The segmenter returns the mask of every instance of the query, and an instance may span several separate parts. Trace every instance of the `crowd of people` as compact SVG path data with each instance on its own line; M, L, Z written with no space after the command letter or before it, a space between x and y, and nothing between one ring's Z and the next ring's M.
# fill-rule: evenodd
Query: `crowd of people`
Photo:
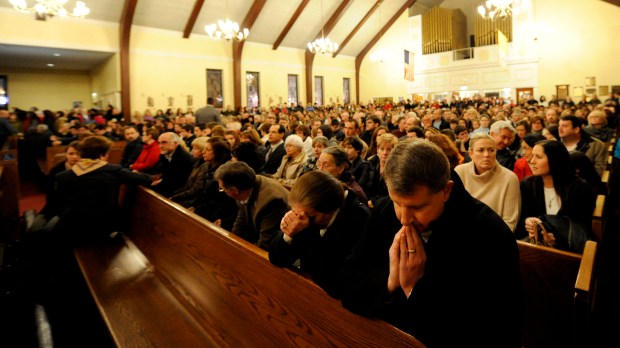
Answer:
M295 267L307 272L318 285L353 311L382 318L407 331L429 346L444 346L484 328L486 345L519 346L520 278L516 240L532 237L543 215L562 215L583 226L585 238L591 238L590 220L607 160L607 145L618 123L618 92L602 104L596 97L586 103L528 98L520 106L499 98L480 97L437 101L406 101L393 105L280 106L261 111L217 109L210 98L206 107L190 112L134 114L128 123L114 107L104 112L44 113L24 118L14 111L8 118L15 128L35 132L46 146L68 144L67 161L54 170L47 186L49 202L37 228L49 231L70 227L65 237L81 243L89 238L75 236L88 209L97 210L93 204L115 207L101 210L101 219L109 218L117 207L116 195L100 195L100 189L117 190L121 183L139 183L267 251L273 265ZM125 140L126 144L120 166L109 166L105 157L110 141ZM578 254L583 246L567 244L559 234L549 233L549 244ZM118 231L116 224L100 224L95 240ZM98 180L111 181L94 192L91 187ZM475 312L483 319L472 321L469 316ZM500 265L504 272L494 272Z

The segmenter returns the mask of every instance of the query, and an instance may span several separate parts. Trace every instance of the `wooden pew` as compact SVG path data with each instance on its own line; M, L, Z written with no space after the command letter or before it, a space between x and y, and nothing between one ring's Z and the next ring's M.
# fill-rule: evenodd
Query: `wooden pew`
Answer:
M53 167L59 163L63 162L65 159L65 153L68 146L66 145L61 145L57 146L50 146L46 148L46 155L45 164L43 172L47 175ZM121 160L122 160L123 150L126 144L126 141L114 141L111 146L108 158L108 162L114 164L120 164Z
M118 347L187 346L196 347L211 346L224 347L354 346L423 347L421 343L411 336L382 321L362 317L345 310L337 300L333 299L313 283L288 269L275 267L268 262L267 253L145 188L138 188L134 195L128 194L127 199L133 198L130 225L125 242L105 248L83 248L76 250L76 257L98 306Z
M599 242L603 242L604 226L604 212L605 208L606 196L604 195L598 195L597 198L595 208L593 213L592 226L592 230L595 240Z
M594 272L597 249L597 243L593 241L587 241L582 255L545 247L532 245L522 241L518 241L520 259L524 306L522 347L558 347L587 346L590 316L594 299Z

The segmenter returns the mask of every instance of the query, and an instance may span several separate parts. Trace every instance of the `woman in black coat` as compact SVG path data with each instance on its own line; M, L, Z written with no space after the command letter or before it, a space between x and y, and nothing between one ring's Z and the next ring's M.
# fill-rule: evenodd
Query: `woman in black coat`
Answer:
M561 142L553 140L545 140L537 143L534 147L531 162L533 175L525 179L521 183L522 209L521 217L516 232L517 238L530 237L534 236L537 223L541 222L541 216L546 214L551 215L562 215L570 218L572 222L580 225L590 240L592 215L595 204L592 188L575 174L575 169L570 160L569 154L566 148ZM550 242L555 244L557 236L550 235ZM568 250L568 246L558 244L558 248ZM581 252L577 247L571 251Z

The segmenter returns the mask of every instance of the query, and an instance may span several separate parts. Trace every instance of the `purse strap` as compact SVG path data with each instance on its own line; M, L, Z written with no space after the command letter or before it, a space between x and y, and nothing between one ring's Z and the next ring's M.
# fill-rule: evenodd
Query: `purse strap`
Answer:
M538 237L538 229L534 235L535 244L539 245L543 245L549 247L554 247L545 241L548 240L548 232L542 222L535 222L535 227L539 228L543 239L539 244Z

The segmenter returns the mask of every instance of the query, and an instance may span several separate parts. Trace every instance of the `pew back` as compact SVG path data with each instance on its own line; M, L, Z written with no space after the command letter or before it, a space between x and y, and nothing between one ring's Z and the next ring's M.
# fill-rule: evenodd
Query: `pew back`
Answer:
M594 286L594 271L597 243L593 241L587 241L582 255L545 247L532 245L522 241L518 241L519 248L524 305L523 332L522 347L574 346L575 342L584 342L588 339L586 334L593 302Z
M130 200L134 197L130 226L127 235L137 250L127 254L145 261L133 267L134 271L117 272L114 284L124 284L112 291L106 290L106 282L95 279L88 281L95 299L103 292L117 299L97 301L116 342L120 347L129 346L123 337L138 339L140 335L151 336L151 330L161 331L150 337L170 335L186 342L195 336L201 340L193 346L254 346L376 346L378 342L385 346L422 347L421 343L411 336L384 322L359 316L345 310L337 300L333 299L313 283L290 270L275 267L269 263L266 252L169 201L147 189L139 188L135 195L127 195ZM188 325L188 329L167 330L167 320L158 308L156 297L168 293L165 302L171 311L180 311L179 319ZM81 255L83 249L77 256L87 279L100 277L94 269L86 269L96 258L91 250L90 255ZM150 279L152 284L146 284L128 300L124 288L139 278ZM149 323L139 327L145 332L134 332L138 317ZM130 309L119 307L118 302L131 302ZM134 318L131 325L126 325L127 317ZM119 260L119 256L110 256L108 260ZM114 269L114 265L108 264L107 269Z

